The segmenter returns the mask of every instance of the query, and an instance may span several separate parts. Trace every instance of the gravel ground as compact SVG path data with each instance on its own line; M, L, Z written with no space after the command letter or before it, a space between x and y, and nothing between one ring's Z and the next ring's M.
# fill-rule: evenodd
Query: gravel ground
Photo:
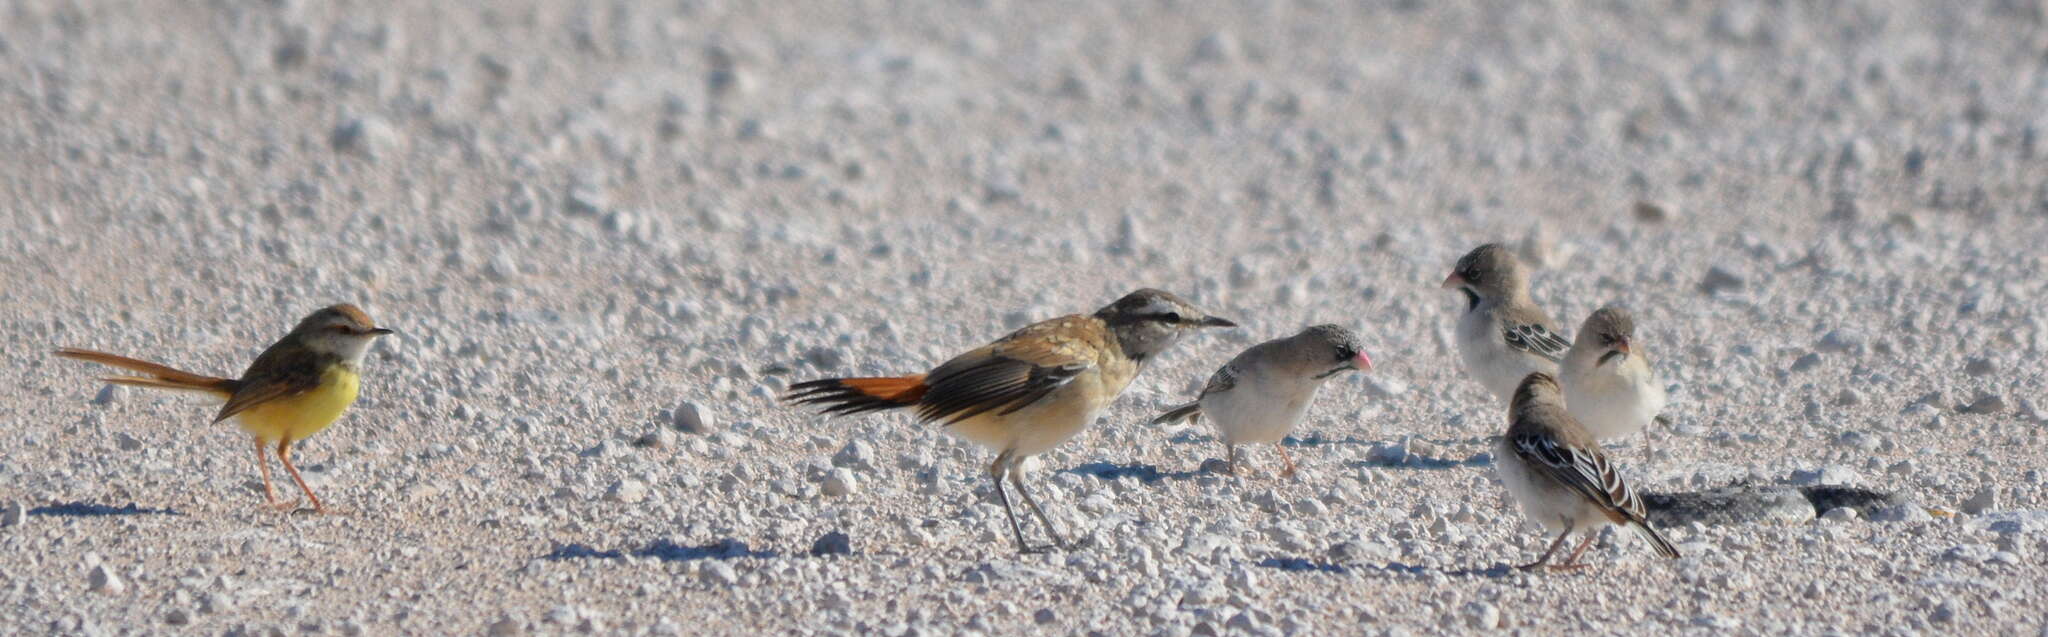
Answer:
M1449 632L2032 634L2048 614L2048 459L2043 241L2048 229L2048 3L1555 2L1518 3L782 2L146 2L11 0L0 14L0 336L0 581L0 633L396 634L659 633L1427 634ZM1463 301L1436 286L1458 254L1486 240L1508 241L1536 263L1534 294L1570 327L1601 303L1624 303L1673 398L1669 424L1615 453L1643 491L1850 486L1894 493L1917 504L1674 526L1678 562L1611 535L1580 574L1514 574L1548 539L1508 504L1485 452L1501 413L1458 369L1449 334ZM1092 308L1148 284L1177 292L1245 327L1199 335L1159 360L1091 430L1035 463L1034 488L1061 524L1094 540L1074 553L1015 556L982 469L989 455L900 415L826 421L772 400L788 383L824 375L914 372L1029 321ZM105 388L48 346L88 346L230 375L312 308L345 300L404 332L373 350L358 406L300 453L335 516L264 511L243 435L189 397ZM1144 425L1241 348L1322 321L1361 330L1379 369L1332 382L1291 443L1301 474L1276 480L1271 449L1253 449L1244 478L1200 471L1223 450L1203 428Z

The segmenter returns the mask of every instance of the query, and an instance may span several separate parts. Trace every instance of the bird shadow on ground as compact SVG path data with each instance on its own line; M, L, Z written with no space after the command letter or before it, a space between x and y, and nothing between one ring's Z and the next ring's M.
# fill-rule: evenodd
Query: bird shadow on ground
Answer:
M1195 478L1208 473L1202 470L1169 472L1160 470L1157 466L1141 464L1121 465L1108 462L1093 462L1061 470L1064 473L1093 476L1105 480L1114 480L1126 477L1134 477L1145 483L1154 483L1164 480L1186 480Z
M744 542L728 538L714 543L698 546L682 546L666 540L658 540L636 550L602 550L575 543L560 546L542 558L550 560L587 559L619 559L628 556L652 558L670 562L677 562L707 559L764 558L779 557L772 551L754 551Z
M1494 463L1491 453L1480 453L1462 460L1408 454L1395 457L1377 457L1361 461L1347 462L1346 466L1355 469L1367 468L1441 470L1463 467L1485 467Z
M1440 569L1394 562L1382 565L1360 564L1345 565L1301 558L1267 558L1256 565L1260 567L1292 572L1341 574L1355 573L1366 574L1390 574L1412 575L1435 572L1455 577L1504 577L1516 571L1511 566L1501 564L1478 568Z
M82 502L59 503L34 508L27 511L27 515L73 517L125 516L134 515L162 515L181 516L185 514L174 509L157 509L140 507L132 503L118 507L80 501Z
M1287 437L1280 444L1290 447L1316 447L1345 445L1366 446L1372 448L1366 460L1346 463L1349 468L1416 469L1438 470L1460 467L1483 467L1492 465L1495 459L1490 451L1481 451L1463 459L1452 459L1414 451L1411 440L1389 442L1369 440L1348 437L1339 439L1312 436L1303 438ZM1211 436L1183 432L1170 440L1176 443L1216 444L1218 440ZM1429 449L1433 451L1457 444L1484 444L1484 439L1440 441L1418 440L1429 445ZM1172 474L1177 477L1193 477L1206 471Z
M1280 444L1291 447L1312 447L1344 445L1371 446L1381 444L1377 441L1367 440L1352 437L1340 438L1329 438L1316 435L1304 437L1290 436L1283 439ZM1215 435L1186 431L1169 438L1169 442L1180 444L1221 444Z
M1379 441L1366 440L1353 437L1337 438L1328 438L1318 435L1300 437L1290 436L1283 439L1280 444L1291 447L1316 447L1341 445L1372 446L1383 444Z

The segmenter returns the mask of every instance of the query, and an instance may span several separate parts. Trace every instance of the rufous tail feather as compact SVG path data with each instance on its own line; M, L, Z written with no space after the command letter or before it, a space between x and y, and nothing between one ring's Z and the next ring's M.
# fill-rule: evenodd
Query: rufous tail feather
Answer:
M835 416L901 408L917 404L923 397L928 388L924 383L924 374L896 377L854 378L823 379L794 384L781 399L797 404L813 404L826 406L822 413Z
M58 356L97 363L141 373L139 377L126 375L102 377L104 381L117 384L184 391L193 391L224 395L231 395L238 384L236 380L201 375L183 371L159 364L97 351L71 348L62 348L55 351Z

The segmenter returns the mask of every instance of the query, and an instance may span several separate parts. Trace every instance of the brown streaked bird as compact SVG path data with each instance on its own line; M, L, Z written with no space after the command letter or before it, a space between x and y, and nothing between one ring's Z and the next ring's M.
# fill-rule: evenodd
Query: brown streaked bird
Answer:
M784 399L795 403L824 405L823 413L832 416L911 408L920 422L942 422L951 433L998 452L988 470L1020 551L1028 553L1071 547L1025 488L1018 465L1025 458L1054 448L1093 422L1098 411L1118 397L1153 358L1163 353L1194 328L1236 326L1233 322L1204 313L1176 295L1153 289L1140 289L1089 315L1069 315L1026 326L990 344L955 357L923 374L875 378L832 378L794 384ZM1053 540L1049 547L1033 547L1026 541L1003 485L1007 478Z
M1580 567L1577 561L1605 525L1622 525L1635 531L1663 557L1679 558L1678 550L1646 519L1643 504L1591 436L1566 410L1556 379L1541 372L1529 374L1516 390L1509 410L1510 426L1497 445L1497 473L1527 516L1559 535L1537 561L1518 567L1525 570L1543 566L1574 532L1586 531L1586 537L1562 564L1551 566L1555 571Z
M328 512L299 473L291 459L292 445L332 425L355 399L359 388L359 366L372 340L395 331L375 326L368 315L354 305L338 304L307 315L291 332L263 351L238 379L220 378L186 372L154 363L91 350L64 348L55 351L60 356L104 364L139 373L102 378L108 383L213 394L225 401L212 422L235 418L242 429L255 439L256 458L264 483L266 499L273 508L295 508L297 503L279 504L264 451L274 445L276 456L318 513Z
M1462 362L1467 373L1501 400L1509 400L1526 375L1533 372L1555 373L1571 341L1559 335L1555 322L1529 297L1527 278L1519 261L1502 244L1492 243L1479 246L1461 258L1441 286L1461 291L1468 303L1467 309L1457 324L1456 337Z

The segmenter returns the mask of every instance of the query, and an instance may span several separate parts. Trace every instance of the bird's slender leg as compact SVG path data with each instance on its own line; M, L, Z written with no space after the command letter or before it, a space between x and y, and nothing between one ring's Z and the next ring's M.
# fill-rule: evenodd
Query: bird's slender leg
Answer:
M1078 545L1068 543L1064 538L1055 525L1043 511L1041 507L1029 493L1022 481L1021 474L1016 467L1018 460L1012 460L1009 472L1009 478L1021 497L1039 520L1057 548L1070 549Z
M1275 444L1281 459L1283 460L1284 468L1280 475L1284 478L1292 478L1297 472L1297 468L1284 448L1284 440Z
M1227 449L1225 471L1229 475L1237 475L1237 449L1235 444L1226 443L1226 451Z
M1588 533L1584 540L1579 545L1566 559L1562 564L1552 567L1560 570L1573 569L1584 565L1578 563L1579 558L1592 544L1598 537L1598 533Z
M1542 566L1547 563L1550 558L1565 542L1570 536L1572 530L1568 525L1566 530L1559 535L1550 545L1548 549L1534 562L1524 565L1516 567L1522 570L1529 570Z
M254 444L256 455L256 459L264 485L267 504L272 508L278 508L278 502L274 487L270 468L265 455L265 441L259 437L254 437Z
M307 498L311 501L316 512L322 514L327 514L327 510L305 481L291 460L291 442L288 437L280 441L276 451L281 462Z
M1024 536L1004 487L1004 477L1010 471L1009 462L1010 456L1009 452L1004 452L990 465L989 473L1012 530L1018 551L1026 554L1039 552L1043 549L1035 549L1029 545Z

